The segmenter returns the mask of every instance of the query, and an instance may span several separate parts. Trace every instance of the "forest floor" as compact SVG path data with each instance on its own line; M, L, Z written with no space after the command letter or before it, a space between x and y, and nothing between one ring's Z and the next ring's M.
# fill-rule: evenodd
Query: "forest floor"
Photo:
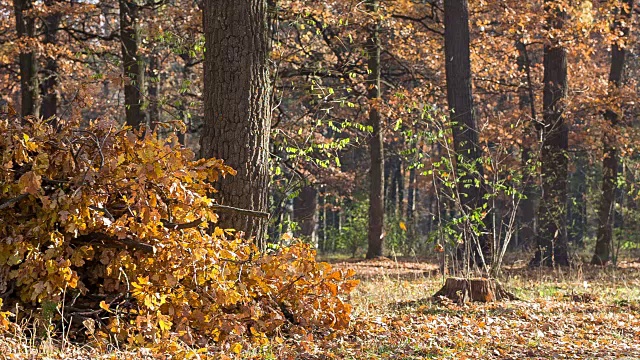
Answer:
M640 359L640 262L624 262L617 268L606 268L583 265L577 268L557 270L549 269L528 269L523 262L504 269L501 283L521 300L490 303L457 304L450 302L433 303L429 299L444 283L436 265L403 260L387 260L380 261L342 262L335 266L355 268L362 282L352 296L356 316L361 325L361 335L354 335L354 340L338 342L333 352L341 358L394 359L542 359L555 358L582 359Z
M241 358L290 359L548 359L640 359L640 262L626 262L617 267L604 268L587 265L569 269L527 269L523 263L507 267L500 282L520 300L491 303L458 304L451 302L434 302L429 299L443 284L437 264L412 260L382 259L370 261L356 260L332 261L337 268L354 268L361 283L349 297L354 309L353 327L343 332L309 334L302 338L284 338L280 343L243 352ZM99 352L89 346L74 345L58 340L40 342L24 336L10 336L0 340L0 359L99 359L146 359L157 358L144 349L133 352ZM194 353L194 359L205 357Z

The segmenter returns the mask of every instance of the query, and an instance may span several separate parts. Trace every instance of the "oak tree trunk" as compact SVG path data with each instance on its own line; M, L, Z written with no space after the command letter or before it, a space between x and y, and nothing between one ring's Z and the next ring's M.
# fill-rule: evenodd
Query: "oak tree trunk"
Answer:
M160 86L160 72L159 56L156 48L149 57L149 64L147 80L148 82L149 112L149 124L151 129L155 129L160 120L159 104Z
M21 100L21 113L22 117L31 115L39 117L38 100L38 84L37 63L34 51L21 50L19 57ZM18 38L22 40L27 40L34 37L35 31L35 19L26 13L33 8L32 0L14 0L14 8L16 23L16 29ZM33 48L33 44L26 44L25 49Z
M549 44L544 45L544 57L543 122L537 126L542 139L541 162L542 194L538 210L539 225L537 239L537 249L531 265L543 265L551 266L555 264L564 266L569 264L567 244L567 183L568 161L567 155L568 143L568 128L563 116L567 91L567 50L559 44ZM557 29L562 28L566 14L560 12L548 4L552 1L546 0L545 4L548 26Z
M296 236L300 237L317 247L318 243L318 227L319 223L318 200L318 193L315 187L308 185L302 188L299 195L294 199L293 206L293 218L300 230L296 231Z
M411 167L409 171L408 191L407 206L407 218L409 221L413 221L416 208L417 188L416 189L417 177L417 172L415 167Z
M610 260L613 241L613 225L616 184L618 175L618 155L615 136L612 132L606 132L603 139L604 149L602 191L599 213L599 222L596 245L592 263L598 265L604 265ZM615 40L612 45L610 71L609 78L610 92L613 96L622 83L626 52L625 48ZM608 109L605 113L605 117L612 127L616 126L621 115L613 109ZM629 28L617 19L613 25L613 31L622 33L623 40L627 39L629 32ZM621 15L626 21L630 18L634 0L624 0L625 7L620 8Z
M143 60L139 52L140 37L139 24L139 8L136 1L119 0L121 49L122 63L125 80L124 90L125 104L126 124L133 127L135 129L146 122L146 116L142 108L143 102L144 76L144 67Z
M201 157L218 157L237 170L237 175L221 179L217 185L219 192L215 195L219 203L257 211L268 212L268 189L269 183L268 158L271 111L270 102L270 88L268 72L268 34L266 0L247 0L243 1L223 0L206 0L203 5L204 9L203 17L206 47L204 67L204 124L201 140ZM220 220L219 226L236 229L256 238L256 243L262 247L265 239L267 222L263 219L237 214L225 214Z
M42 102L41 109L42 117L46 119L52 119L54 126L57 122L56 118L59 99L57 88L58 82L58 64L56 58L47 58L44 70L44 78L41 85ZM44 17L44 44L57 44L58 40L57 32L61 19L61 12L51 12ZM47 7L55 5L55 0L45 0Z
M379 109L379 103L381 99L380 76L381 78L379 24L375 19L370 26L366 49L368 61L367 65L368 71L367 84L369 104L369 124L373 129L369 142L370 159L371 163L369 175L370 179L369 206L368 247L366 257L369 259L381 256L383 251L384 223L384 156L382 126L382 119ZM372 14L376 13L378 9L378 0L367 0L366 5L367 11Z
M468 0L444 0L446 73L447 85L447 96L453 129L454 148L457 155L458 189L461 204L465 213L475 211L483 207L485 191L482 185L476 187L475 180L483 181L483 170L477 125L474 115L472 93L472 86L469 45L470 41L468 4ZM486 264L490 264L492 255L491 245L486 234L486 225L478 224L483 234L479 236L480 246ZM475 256L471 256L476 261L480 260L476 250L476 245L471 243L471 248ZM469 171L470 167L475 169L475 174ZM470 237L464 241L473 241Z
M535 98L534 99L531 77L531 59L525 44L519 41L516 45L518 52L518 61L519 69L523 74L525 86L521 88L518 94L519 98L519 107L523 114L528 112L531 120L526 127L523 140L521 161L523 172L523 178L525 182L523 190L523 194L526 198L521 199L518 208L518 244L525 247L534 245L536 230L536 222L535 199L537 195L536 188L536 177L531 174L530 170L532 158L532 136L528 136L529 130L534 128L532 124L537 120L537 115L534 104Z

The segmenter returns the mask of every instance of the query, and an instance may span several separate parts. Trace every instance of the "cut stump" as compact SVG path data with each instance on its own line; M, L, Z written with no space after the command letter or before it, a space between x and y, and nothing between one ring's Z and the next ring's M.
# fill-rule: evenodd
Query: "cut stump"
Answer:
M455 302L461 303L472 302L490 302L504 300L518 300L516 296L504 289L499 283L492 279L481 278L479 279L467 279L466 278L447 278L445 284L432 298L438 299L441 297L447 298Z

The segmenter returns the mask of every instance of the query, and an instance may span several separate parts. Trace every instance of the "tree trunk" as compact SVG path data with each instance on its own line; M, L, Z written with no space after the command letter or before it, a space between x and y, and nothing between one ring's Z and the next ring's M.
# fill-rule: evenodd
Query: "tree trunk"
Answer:
M21 50L19 57L20 71L21 103L21 114L23 117L31 115L38 117L39 113L37 104L38 100L38 84L37 63L34 51ZM18 39L33 39L35 31L35 21L33 17L24 14L33 8L32 0L14 0L14 7L16 22L16 28ZM26 49L33 48L33 44L27 44Z
M318 245L318 211L318 193L314 186L308 185L302 188L298 196L294 199L293 206L293 218L300 230L296 231L296 236L302 238L315 246Z
M58 123L56 119L59 97L57 89L58 79L58 64L56 58L47 58L44 72L44 78L41 86L42 102L41 111L43 119L52 119L54 125ZM57 29L61 20L61 16L60 12L49 12L44 19L44 44L57 44ZM47 7L55 5L55 0L46 0L45 3Z
M397 188L397 200L396 217L403 218L405 214L404 198L405 196L405 185L404 170L402 158L398 154L398 159L396 167L394 170L395 174L395 181Z
M400 206L400 199L403 197L402 190L400 183L401 169L401 159L399 155L393 154L395 155L390 156L385 165L385 182L387 189L385 192L386 208L386 214L397 216Z
M327 248L327 234L328 224L327 217L328 213L327 208L327 196L325 187L323 186L321 189L321 193L318 198L320 209L320 213L319 215L320 219L319 223L320 226L318 238L318 248L321 253L325 253Z
M537 241L537 250L531 265L543 265L551 266L555 264L564 266L569 264L567 244L567 228L566 224L567 210L567 183L568 161L566 152L568 148L568 127L564 121L564 104L567 94L567 52L565 48L556 44L544 44L544 58L543 123L537 126L542 138L541 162L542 192L538 212L539 223ZM558 29L562 27L566 15L552 8L547 0L545 7L548 16L547 21L550 27Z
M472 212L483 207L485 191L483 187L474 185L476 180L483 181L483 172L478 132L473 107L469 41L470 43L468 4L467 0L444 0L446 73L447 85L447 96L451 120L454 124L453 129L454 147L458 157L457 170L459 177L457 182L461 205L465 213ZM491 245L485 234L479 236L480 246L486 264L490 264L492 255ZM471 244L475 260L479 260L475 244ZM486 233L486 225L478 224L481 232ZM470 166L476 170L475 174L468 170ZM473 241L469 237L466 241Z
M576 154L573 160L575 171L569 177L569 198L567 211L568 227L567 231L568 242L575 245L579 246L583 244L586 233L587 225L587 210L586 206L587 202L586 196L588 192L587 175L588 160L584 154Z
M595 252L591 263L598 265L604 265L610 260L613 241L613 225L616 183L618 175L618 153L616 147L616 140L613 131L606 132L603 140L604 146L602 197L600 204L599 215L599 222ZM615 96L616 91L620 86L622 82L626 52L625 47L620 46L619 42L614 41L612 45L610 71L609 78L610 94ZM605 114L605 117L609 122L612 128L616 126L621 115L613 109L608 109ZM621 20L615 20L613 27L613 32L621 31L624 41L628 37L629 31L628 26L622 24ZM630 19L633 6L633 0L627 0L623 3L627 6L620 8L621 16Z
M537 178L530 173L531 149L532 140L530 136L527 136L529 132L525 130L522 149L521 163L523 171L524 186L523 191L524 198L520 200L518 211L518 245L528 246L532 246L535 240L536 228L535 198L537 195L535 184ZM518 42L516 46L519 52L518 63L520 71L524 74L524 81L527 87L522 87L519 93L519 107L523 114L530 111L531 122L527 122L526 130L535 128L531 124L537 122L537 116L535 108L531 78L531 61L525 44Z
M123 69L125 80L124 90L125 104L126 124L136 129L146 122L146 116L142 108L143 103L144 75L144 66L143 61L139 52L140 37L139 30L139 9L137 3L133 1L119 0L121 44L121 50Z
M267 211L269 179L268 165L271 110L270 102L271 92L268 73L268 32L265 0L248 0L239 2L230 0L206 0L204 4L204 13L203 17L206 48L204 67L204 124L201 140L201 157L218 157L237 170L237 175L220 180L217 185L219 192L216 196L219 203L257 211ZM265 244L266 220L239 214L226 214L220 218L219 226L237 229L255 237L258 245L263 248Z
M191 121L186 105L188 101L187 96L183 95L179 102L178 109L178 113L180 120L182 120L185 125L185 131L178 131L177 136L179 141L183 146L187 146L188 137ZM191 72L191 68L193 65L193 59L187 54L181 54L180 56L184 62L181 73L182 73L182 82L186 83L190 80Z
M371 163L370 170L369 218L367 259L382 256L384 235L384 156L382 126L382 119L379 109L379 103L381 99L380 76L381 78L379 23L375 19L370 26L366 49L368 60L368 73L367 84L369 104L369 125L374 129L369 141L370 159ZM373 15L378 11L378 0L366 0L366 10Z
M407 204L407 217L408 221L412 222L414 218L414 214L416 209L417 187L416 189L417 177L417 172L415 167L411 167L409 171L408 193Z
M449 299L458 303L475 302L490 302L504 300L517 300L517 297L507 291L498 283L494 280L485 278L479 279L473 279L457 278L447 278L443 287L433 296L436 300L440 297L444 297Z
M149 110L149 125L151 129L155 129L160 120L159 104L160 82L160 68L158 50L154 49L149 58L149 64L147 80L148 82Z

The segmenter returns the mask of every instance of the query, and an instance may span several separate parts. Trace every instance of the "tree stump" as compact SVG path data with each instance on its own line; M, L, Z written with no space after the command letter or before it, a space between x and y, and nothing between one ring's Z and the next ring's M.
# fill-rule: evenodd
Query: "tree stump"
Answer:
M477 279L451 278L447 278L445 284L433 297L437 299L440 297L444 297L459 303L474 302L488 302L504 300L517 300L517 297L503 288L499 283L492 279L481 278Z

